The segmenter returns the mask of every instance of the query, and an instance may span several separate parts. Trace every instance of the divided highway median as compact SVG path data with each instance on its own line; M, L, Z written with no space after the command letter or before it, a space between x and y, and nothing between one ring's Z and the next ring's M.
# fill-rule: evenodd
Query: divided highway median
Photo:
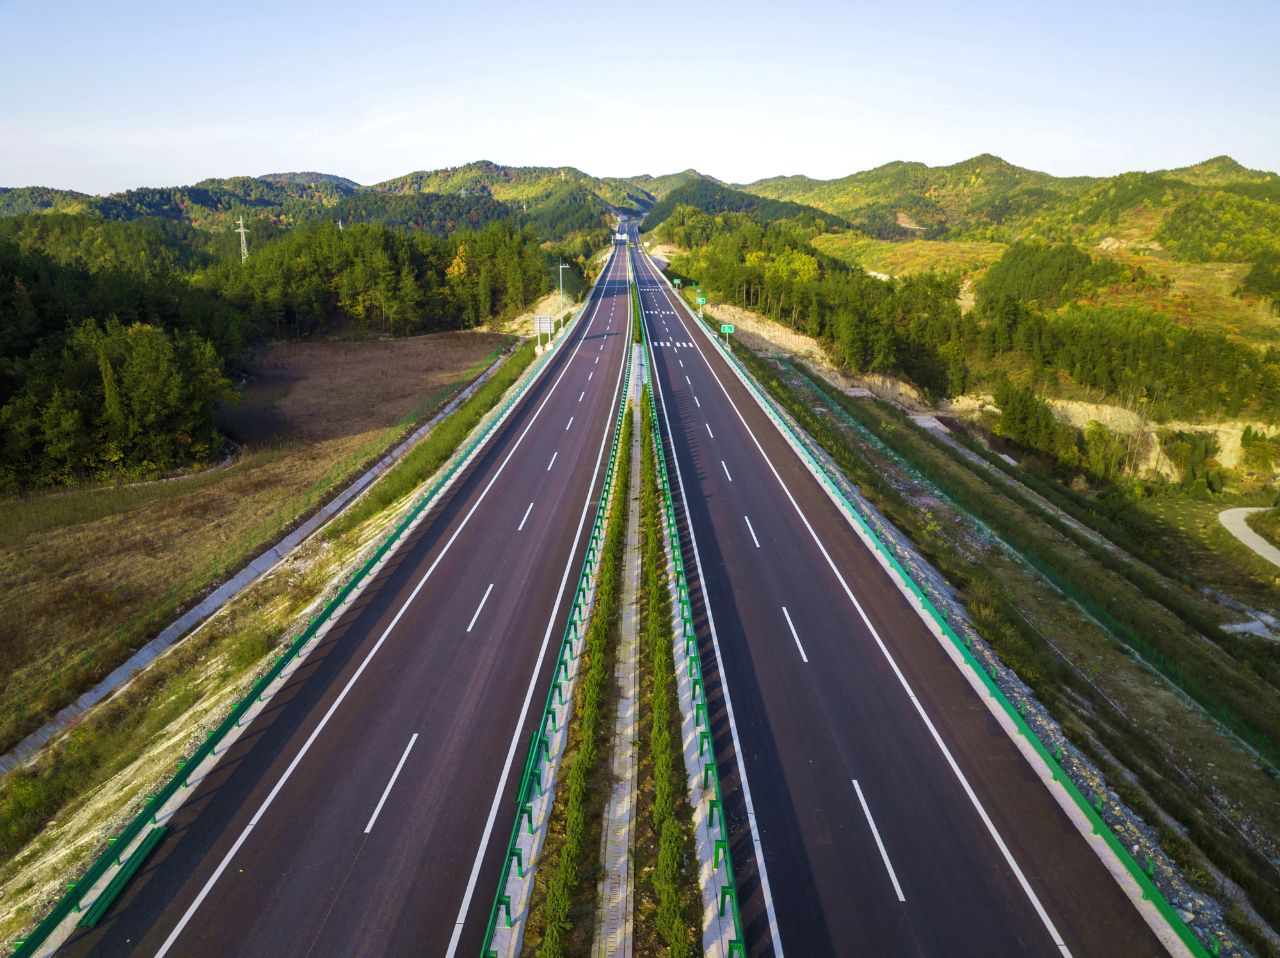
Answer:
M483 954L503 956L536 953L550 958L576 952L572 945L590 931L595 915L597 861L583 860L584 854L598 853L605 788L600 777L607 764L611 725L600 723L602 706L613 690L607 688L619 574L627 521L626 501L630 464L631 419L629 403L620 402L601 497L568 621L556 659L555 674L541 717L531 736L522 773L516 787L517 813L486 929ZM631 371L628 363L621 394L627 396ZM569 764L567 775L559 775L566 760Z

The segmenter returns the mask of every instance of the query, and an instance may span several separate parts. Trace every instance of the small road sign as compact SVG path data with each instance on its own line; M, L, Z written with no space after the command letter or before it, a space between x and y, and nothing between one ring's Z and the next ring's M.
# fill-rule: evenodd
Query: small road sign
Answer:
M683 281L679 278L675 278L673 282L676 286L680 286L682 282Z
M699 297L695 300L698 305L704 305L707 301L705 297Z
M548 315L535 315L534 320L534 329L535 335L546 334L550 334L554 332L554 323L555 317Z
M728 324L723 324L720 329L722 333L726 334L730 334L734 332L735 326Z

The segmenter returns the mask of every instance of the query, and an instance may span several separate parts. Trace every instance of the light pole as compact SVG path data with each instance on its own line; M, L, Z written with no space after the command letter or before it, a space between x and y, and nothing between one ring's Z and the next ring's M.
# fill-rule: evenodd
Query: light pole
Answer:
M560 298L561 302L560 307L560 315L562 325L564 321L564 306L563 283L563 269L569 268L567 264L559 264L559 276Z

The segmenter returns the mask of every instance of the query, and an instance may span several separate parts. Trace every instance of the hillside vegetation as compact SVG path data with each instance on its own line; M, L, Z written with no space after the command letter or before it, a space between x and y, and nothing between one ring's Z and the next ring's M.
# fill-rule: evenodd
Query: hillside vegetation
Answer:
M815 227L819 233L831 228L848 228L849 224L841 218L811 207L796 203L763 198L724 186L706 179L692 179L668 192L650 209L640 227L643 232L652 231L665 222L677 208L690 207L711 214L730 212L752 214L758 221L766 223L784 219L799 220Z
M10 495L20 490L92 480L148 477L176 467L198 465L220 455L223 445L212 423L215 405L236 401L226 373L246 345L275 338L326 334L395 336L473 327L494 317L513 316L551 288L551 263L560 261L559 250L545 251L532 230L497 221L477 232L456 230L443 239L424 229L407 233L378 225L339 229L328 220L277 234L241 264L237 238L153 217L120 223L85 214L39 214L0 221L0 447L0 489ZM581 271L576 265L569 291L581 290Z

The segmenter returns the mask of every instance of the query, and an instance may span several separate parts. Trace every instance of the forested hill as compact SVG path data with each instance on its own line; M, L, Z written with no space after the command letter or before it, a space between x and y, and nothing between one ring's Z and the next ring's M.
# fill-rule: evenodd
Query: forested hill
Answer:
M805 203L847 219L862 232L882 240L935 239L1013 243L1034 237L1055 241L1098 242L1110 234L1125 233L1126 245L1163 249L1181 261L1253 261L1261 250L1274 248L1280 236L1280 177L1273 173L1248 169L1229 157L1220 156L1189 167L1156 172L1131 172L1104 178L1055 176L1015 166L988 153L950 166L930 167L920 163L896 162L834 180L816 180L801 176L777 177L737 186L740 190L766 198Z
M257 178L272 183L323 183L346 188L355 191L361 188L360 184L350 179L335 175L315 172L291 172L289 173L269 174L263 175Z
M190 186L135 189L103 197L43 187L0 189L0 217L40 212L86 213L107 219L125 221L152 216L215 231L230 229L242 217L252 230L257 220L288 228L321 219L375 223L403 229L425 229L441 237L459 226L475 229L507 217L518 225L532 225L544 241L560 241L583 231L605 235L609 207L637 211L650 207L655 197L627 180L592 178L572 168L506 167L483 161L461 167L415 173L368 186L331 174L299 172L205 180Z
M678 207L694 207L706 213L748 213L763 224L784 219L818 221L822 223L819 230L835 227L847 228L849 223L842 218L812 207L793 202L767 199L727 187L705 178L690 180L666 193L647 214L641 226L642 231L652 231L665 221Z
M366 190L385 193L425 193L486 194L530 213L568 191L579 190L594 195L605 204L624 210L639 211L653 204L655 197L635 183L624 179L592 177L572 167L509 167L486 161L480 161L462 166L430 171L420 171L369 186Z

